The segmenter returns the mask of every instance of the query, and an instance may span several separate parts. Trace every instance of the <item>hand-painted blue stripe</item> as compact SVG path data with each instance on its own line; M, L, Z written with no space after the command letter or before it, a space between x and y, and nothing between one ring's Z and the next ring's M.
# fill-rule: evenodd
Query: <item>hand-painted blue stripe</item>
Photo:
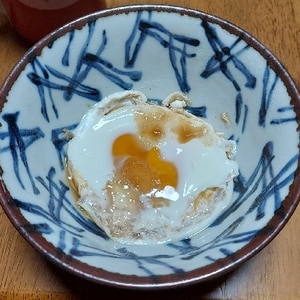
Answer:
M84 57L83 62L91 68L93 68L100 72L102 74L112 82L124 89L128 90L132 88L133 86L132 82L127 82L121 79L121 77L116 75L120 75L128 77L132 80L134 81L138 81L140 80L142 76L142 72L136 71L125 71L114 67L111 63L100 58L92 54L88 54Z
M239 192L239 196L237 198L211 225L212 227L219 225L230 215L235 211L257 190L259 185L263 185L261 191L253 201L248 212L249 213L253 211L253 209L258 209L257 216L262 216L263 212L263 209L268 198L272 197L274 201L274 211L280 207L283 199L280 196L279 190L293 180L294 176L294 167L298 158L298 155L289 160L283 168L277 175L274 175L272 163L274 158L273 149L273 144L269 141L265 146L262 152L261 158L248 179L244 178L241 173L235 181L235 191ZM281 181L278 181L282 178L285 178Z
M62 61L62 65L65 66L69 66L70 64L70 53L71 47L75 34L75 30L71 30L68 35L69 37L69 41L65 51L63 54Z
M147 36L144 32L140 32L139 25L141 21L142 16L142 12L138 12L137 15L135 23L131 32L125 44L125 62L124 64L126 68L131 68L133 67L141 48ZM151 12L149 12L148 20L152 19L151 18ZM138 42L133 42L135 41L136 38ZM137 38L137 37L139 33L140 33L139 37Z
M39 139L44 137L44 134L40 128L28 129L19 129L17 122L19 114L19 112L9 114L3 114L3 120L7 121L8 127L8 133L1 133L0 136L1 139L8 138L9 140L9 146L0 150L2 151L7 151L11 152L14 172L19 183L22 188L25 189L24 185L21 178L20 163L21 162L25 168L28 177L31 183L34 194L39 194L39 191L35 184L30 168L27 157L26 152L28 147Z
M249 108L248 110L248 105L244 105L244 114L242 126L242 131L240 132L244 133L246 129L246 126L248 118L248 112Z
M76 230L78 233L87 230L105 239L107 238L106 234L95 224L84 217L77 210L74 206L74 203L67 198L66 193L69 189L60 179L56 184L54 177L56 173L55 169L52 167L49 171L45 181L42 177L37 177L38 182L46 189L49 194L48 205L49 209L46 213L41 207L40 210L47 214L47 218L58 226L62 228L66 229L70 226L72 230ZM62 210L69 214L83 229L78 228L70 225L64 221L61 217ZM38 206L35 206L36 210L38 210Z
M240 173L235 180L235 191L239 193L239 194L235 201L219 216L217 218L211 225L211 227L219 225L231 214L239 208L248 197L256 191L259 185L264 178L266 173L268 169L267 166L270 166L272 161L274 157L272 154L272 143L267 143L264 148L261 156L257 164L249 178L247 179Z
M56 118L58 118L58 112L52 96L51 89L47 89L45 92L44 86L41 83L42 80L46 80L45 81L49 80L49 74L45 67L41 64L37 58L31 63L31 65L33 69L33 73L26 76L31 80L31 82L37 86L38 92L40 98L41 106L41 112L43 116L49 123L49 119L46 100L46 93L47 91L50 99L50 105L54 113ZM41 73L41 75L38 74Z
M177 67L178 63L177 61L176 52L172 50L175 48L173 43L173 39L170 39L169 44L169 55L171 64L173 69L175 73L176 78L182 92L189 92L191 88L188 83L187 80L186 61L186 55L181 55L180 59L179 57L180 62L179 64L180 68ZM184 44L183 49L183 53L186 53L186 44Z
M156 40L160 45L168 50L170 62L175 74L180 90L187 93L190 89L187 79L187 60L185 59L195 57L196 54L187 52L187 46L191 46L195 47L199 46L200 42L198 39L172 33L161 24L157 22L152 22L150 19L151 15L148 15L148 20L142 19L142 13L138 14L132 30L125 44L125 67L133 67L137 58L141 48L147 37L150 37ZM137 34L140 37L136 38Z
M167 260L173 258L173 255L157 255L141 256L129 251L126 247L124 247L117 249L117 252L107 251L92 247L90 245L82 244L80 240L73 238L73 246L71 250L70 249L70 254L75 257L90 256L96 256L106 258L113 258L123 260L127 260L134 261L139 269L143 270L146 275L151 277L156 282L156 276L152 270L154 265L158 265L166 268L170 270L177 275L184 274L184 269L178 268L171 264L167 263Z
M296 121L296 117L292 117L288 118L274 119L270 122L270 124L275 125L279 125L290 122L294 122Z
M78 124L73 124L71 125L59 128L53 129L52 132L51 136L51 140L56 150L58 157L61 170L63 170L65 166L65 159L66 155L65 146L67 145L68 141L65 137L64 139L65 130L67 130L71 131L75 129L77 125Z
M83 82L87 77L90 72L91 68L90 66L84 66L84 58L87 52L88 47L91 41L95 34L95 22L88 23L88 35L85 42L80 50L77 60L75 69L72 77L69 83L69 89L65 90L64 94L64 98L68 101L72 99L74 92L77 88L79 84L83 83ZM107 36L105 31L103 29L101 42L96 54L96 55L100 55L104 50L107 44ZM98 102L102 96L100 91L97 90L97 98L90 99ZM67 46L66 51L71 48L72 39Z
M295 155L275 176L271 167L269 170L273 174L270 174L272 179L269 183L264 185L262 191L259 195L255 200L247 213L251 212L257 208L257 215L256 219L259 220L265 216L265 209L266 203L270 197L274 198L274 212L281 207L282 199L280 195L280 189L292 182L295 176L295 172L289 170L296 164L299 155Z
M263 85L261 103L259 111L259 125L263 127L265 127L266 123L266 117L271 103L274 90L276 85L278 81L278 77L279 76L275 75L272 82L271 81L271 76L275 73L270 71L270 67L266 64L263 76ZM268 86L271 85L270 87Z
M66 241L65 243L66 237L66 231L62 230L59 233L59 238L58 242L57 247L58 250L63 251L66 249Z
M209 250L216 249L225 257L230 251L230 245L234 243L235 244L243 244L248 242L255 237L258 231L256 230L252 230L236 234L234 233L244 218L243 216L234 221L234 222L219 234L213 241L202 244L200 246L196 246L193 244L191 239L187 239L174 243L169 243L168 246L177 250L179 255L182 260L190 260L204 253ZM215 259L211 257L210 258L206 257L206 259L210 259L215 260L221 258L219 257ZM226 253L224 252L227 248Z
M199 75L204 78L207 78L217 72L222 72L225 76L233 85L236 91L240 92L241 90L240 86L230 70L229 63L232 62L235 68L246 78L246 82L245 87L253 89L256 85L256 79L254 75L252 75L250 71L241 60L240 61L237 57L244 52L249 49L248 45L244 46L241 50L239 50L235 53L233 53L234 48L243 40L239 36L234 43L230 46L226 46L218 36L217 32L213 26L204 19L201 24L205 31L206 36L209 43L213 51L213 55L208 61L205 70Z
M64 99L68 101L71 99L70 94L76 94L83 97L94 101L98 101L100 97L100 93L99 90L90 86L85 85L81 83L82 79L83 78L79 78L79 82L76 78L75 82L73 79L58 71L49 66L47 66L47 70L56 78L63 80L66 84L57 84L54 82L42 80L41 81L40 83L47 87L54 89L57 89L67 93L66 95L64 92Z
M27 229L24 230L31 232L37 232L43 234L50 234L54 233L54 231L51 226L50 227L48 223L35 223L23 226L23 227Z
M241 93L237 93L235 101L235 114L236 112L235 120L236 124L239 124L242 112L243 102L242 94Z

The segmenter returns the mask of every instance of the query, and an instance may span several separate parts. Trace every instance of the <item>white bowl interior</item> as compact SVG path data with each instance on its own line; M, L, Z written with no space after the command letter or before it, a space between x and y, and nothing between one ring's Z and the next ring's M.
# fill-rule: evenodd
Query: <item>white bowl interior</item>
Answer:
M1 145L0 156L4 184L11 197L14 207L24 219L11 217L16 226L23 225L21 232L33 244L58 264L63 260L64 267L95 281L123 285L157 286L203 279L222 272L257 250L260 246L256 244L248 248L249 253L240 252L235 261L231 254L238 253L254 240L278 212L287 196L298 166L298 136L295 110L285 81L275 73L273 66L282 67L277 61L267 62L266 57L269 53L262 45L232 25L214 17L187 10L144 8L140 7L107 11L89 18L89 23L74 29L70 26L53 35L54 39L37 54L38 44L14 72L18 75L14 83L11 77L2 93L9 92L1 113L2 126L0 130ZM200 233L184 240L160 245L144 246L123 245L109 239L93 224L80 215L73 204L74 197L67 183L64 162L66 143L62 137L64 128L73 129L90 106L108 94L127 89L138 89L154 101L159 101L172 92L180 90L188 94L192 102L190 111L210 122L216 129L237 142L237 160L240 170L231 204L213 223ZM230 124L225 124L221 117L221 113L228 113ZM270 238L261 239L262 247ZM281 226L285 220L284 216L277 224ZM11 214L13 210L5 206L6 211ZM227 266L220 263L225 259Z

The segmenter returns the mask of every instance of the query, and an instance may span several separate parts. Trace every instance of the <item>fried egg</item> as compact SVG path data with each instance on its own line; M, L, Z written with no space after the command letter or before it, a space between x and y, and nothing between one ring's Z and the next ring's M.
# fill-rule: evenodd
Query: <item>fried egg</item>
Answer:
M111 238L119 242L136 244L157 243L179 240L197 233L210 224L223 209L230 203L233 190L233 181L238 173L238 165L234 159L236 148L235 142L225 139L221 133L215 132L212 126L203 120L189 113L184 108L191 102L183 93L175 92L164 99L161 105L151 103L143 93L133 90L112 94L96 104L85 114L74 132L67 149L67 174L75 194L76 205Z

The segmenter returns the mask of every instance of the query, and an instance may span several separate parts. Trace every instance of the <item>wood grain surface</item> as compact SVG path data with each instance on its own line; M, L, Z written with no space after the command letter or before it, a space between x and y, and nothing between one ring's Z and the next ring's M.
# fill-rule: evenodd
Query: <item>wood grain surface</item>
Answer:
M129 297L133 299L255 299L300 299L300 207L296 210L289 222L274 240L256 256L228 275L215 281L182 289L159 292L133 291L114 289L90 283L66 273L49 263L22 238L11 224L0 207L0 300L5 299L101 299L108 297ZM197 9L224 18L246 30L262 42L280 59L296 82L300 87L300 0L179 0L141 1L107 0L105 4L109 7L131 4L169 4ZM0 13L0 84L2 84L10 71L29 48L15 35L4 13Z

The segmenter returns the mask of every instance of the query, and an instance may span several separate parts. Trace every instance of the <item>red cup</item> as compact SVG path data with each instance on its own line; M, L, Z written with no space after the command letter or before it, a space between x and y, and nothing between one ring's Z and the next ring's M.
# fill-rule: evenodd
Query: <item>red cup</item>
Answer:
M24 39L31 44L35 43L44 36L62 25L82 16L105 8L105 0L28 0L1 0L10 22L17 33Z

